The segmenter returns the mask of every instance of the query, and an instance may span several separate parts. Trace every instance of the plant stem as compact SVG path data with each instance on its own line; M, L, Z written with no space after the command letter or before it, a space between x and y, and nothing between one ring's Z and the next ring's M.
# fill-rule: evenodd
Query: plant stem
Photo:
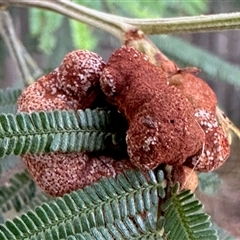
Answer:
M7 6L12 5L22 7L35 7L50 10L87 24L94 27L104 30L122 40L124 33L130 30L135 29L135 27L130 25L129 24L119 20L113 15L100 12L80 5L73 2L67 1L59 1L43 0L39 1L19 0L0 0L0 6Z
M8 6L13 5L23 7L36 7L46 9L65 15L69 17L106 31L121 39L125 32L136 29L142 30L146 34L162 34L185 33L192 33L201 32L231 30L240 28L240 12L232 13L188 17L168 18L164 19L160 18L156 19L134 19L122 17L105 13L85 7L71 1L51 0L34 1L24 0L0 0L0 6Z
M34 79L31 74L27 66L27 64L23 56L22 55L22 50L20 42L17 37L13 26L11 17L7 11L0 11L0 33L3 38L3 39L9 50L9 51L16 63L22 76L24 86L25 84L29 85L34 82Z
M141 20L135 19L128 19L124 22L131 24L140 29L146 34L161 34L184 33L190 33L216 31L240 29L240 12L234 12L236 13L219 14L209 15L205 15L189 17L168 18L162 19L145 19Z

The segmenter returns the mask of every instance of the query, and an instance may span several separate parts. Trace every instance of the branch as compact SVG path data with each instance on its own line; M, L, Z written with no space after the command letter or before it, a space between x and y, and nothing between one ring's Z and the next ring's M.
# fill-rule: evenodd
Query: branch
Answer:
M13 26L11 17L7 11L0 11L0 33L2 36L4 41L8 48L10 53L15 61L18 67L24 81L22 82L29 84L30 84L35 81L34 80L28 68L25 60L23 56L22 55L22 47L17 37Z
M131 24L140 29L146 34L160 34L183 33L209 32L218 31L229 30L240 29L240 12L233 13L219 14L209 15L205 15L189 17L168 18L162 19L129 19L125 20L126 23Z
M163 18L154 19L134 19L122 17L105 13L85 7L70 1L62 1L60 0L56 1L44 0L40 1L18 0L0 0L0 5L7 6L13 5L23 7L37 7L50 10L67 16L106 31L121 39L123 34L128 31L137 29L141 30L146 34L160 34L183 33L193 33L199 32L231 30L240 28L240 12L232 13L201 16L171 18L161 19Z
M122 21L119 21L118 18L113 15L100 12L80 5L73 2L67 1L58 1L44 0L40 1L18 0L0 0L0 7L2 6L6 7L12 5L22 7L35 7L50 10L61 14L89 25L106 31L122 40L122 38L125 32L135 29L135 27L128 24Z
M42 77L43 71L37 64L27 50L19 39L17 39L19 43L21 49L21 53L23 57L26 62L28 67L31 72L32 75L34 79L38 79L41 75Z

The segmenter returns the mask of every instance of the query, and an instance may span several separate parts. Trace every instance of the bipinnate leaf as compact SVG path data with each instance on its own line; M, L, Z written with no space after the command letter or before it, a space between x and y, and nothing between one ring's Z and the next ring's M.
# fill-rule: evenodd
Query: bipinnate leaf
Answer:
M166 238L168 240L182 239L187 240L216 240L218 239L216 231L211 227L210 216L202 211L203 205L194 196L189 190L181 191L183 192L178 193L179 186L177 183L172 190L171 197L162 205L162 209L164 213L165 222L164 227Z
M0 157L13 154L18 155L23 155L27 153L56 152L56 151L65 152L73 152L86 151L90 152L102 150L110 143L117 144L115 141L117 135L124 135L125 133L123 129L119 128L124 121L120 115L111 111L94 109L96 110L85 109L87 110L79 110L76 112L70 110L68 111L63 111L57 110L50 112L17 113L16 115L12 114L0 114Z
M0 106L2 107L8 105L15 105L17 100L20 95L22 91L21 89L9 88L5 89L0 89Z
M26 171L23 172L15 174L12 178L10 178L8 185L0 187L0 210L4 213L9 211L13 209L17 212L19 212L27 206L33 199L35 195L36 191L36 185Z
M30 211L17 218L0 225L0 239L49 239L127 239L137 238L146 239L161 239L161 232L157 223L157 216L158 212L154 209L158 208L159 201L153 201L155 195L160 199L165 186L165 181L162 173L158 174L151 172L145 176L140 171L128 171L123 174L119 175L115 178L103 179L93 185L65 195L54 200L37 207L34 211ZM143 202L140 208L138 201ZM123 204L124 210L122 208Z

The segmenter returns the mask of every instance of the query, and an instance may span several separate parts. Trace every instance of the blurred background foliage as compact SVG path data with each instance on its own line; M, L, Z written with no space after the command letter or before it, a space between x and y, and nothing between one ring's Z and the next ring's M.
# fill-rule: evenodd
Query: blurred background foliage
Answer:
M201 69L200 77L206 80L216 93L220 106L235 124L240 128L240 113L239 108L240 96L239 89L240 63L239 59L240 53L240 30L215 33L180 34L172 36L150 36L154 42L167 56L175 61L182 67L195 66ZM10 11L18 37L45 73L47 73L59 65L63 57L68 52L78 48L96 51L106 62L112 51L122 44L119 40L107 33L52 12L33 8L29 9L10 7ZM226 164L215 173L201 175L204 184L200 184L201 190L198 194L213 218L219 226L240 237L240 212L239 208L240 188L238 183L240 179L239 141L234 138L231 157ZM197 0L186 1L150 0L115 1L111 0L75 0L73 1L90 8L109 13L134 18L150 18L187 16L240 11L240 0L229 1ZM20 75L3 42L0 37L0 80L1 88L14 87L19 87ZM6 177L7 171L12 169L16 164L20 164L16 158L11 163L7 157L0 166L0 187ZM204 182L204 179L213 179L218 185L208 185L213 181ZM226 232L221 239L232 239ZM222 177L220 183L216 173ZM40 190L36 190L38 195ZM15 217L17 213L12 213Z

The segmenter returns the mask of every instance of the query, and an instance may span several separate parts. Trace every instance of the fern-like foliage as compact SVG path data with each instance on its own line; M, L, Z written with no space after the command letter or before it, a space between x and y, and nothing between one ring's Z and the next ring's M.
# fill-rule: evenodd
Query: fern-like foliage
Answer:
M180 194L177 194L179 187L177 183L172 190L170 198L162 205L162 209L164 213L165 221L164 230L168 240L182 239L187 240L191 240L195 239L200 240L216 240L218 239L216 231L211 227L211 223L209 220L210 217L202 211L203 205L191 194L189 190L181 192Z
M218 174L219 173L213 172L203 173L202 171L202 173L198 173L198 178L199 182L198 189L199 190L209 196L213 196L217 194L220 187L222 183L222 180Z
M72 111L61 111L57 110L52 112L19 113L15 115L11 114L0 114L0 158L10 154L21 155L28 153L52 152L59 151L63 152L84 151L94 152L104 149L109 141L116 144L116 139L123 139L118 137L122 134L118 129L124 124L121 120L121 116L115 112L104 110L93 110L88 109L84 110L80 110L76 112Z
M29 211L27 210L31 210L33 209L39 205L43 204L44 203L48 202L53 199L50 195L48 195L36 186L36 192L32 198L31 197L31 201L27 202L24 206L24 212Z
M115 178L103 179L92 185L66 195L55 200L37 207L34 211L30 211L24 214L20 218L16 217L11 221L6 221L5 225L0 225L0 239L49 239L102 239L95 237L105 234L113 237L109 239L122 239L129 234L133 236L140 234L148 236L159 234L157 228L157 219L159 200L165 196L164 186L166 185L163 173L160 169L155 175L151 170L146 177L140 171L128 171L123 174L119 175ZM116 238L113 236L122 236L122 238ZM151 216L151 209L154 216ZM154 239L151 237L145 239ZM149 229L153 229L148 233Z
M64 239L71 240L83 240L87 239L96 240L112 240L119 239L117 240L135 239L150 240L148 239L159 240L163 240L162 236L162 229L159 228L156 221L150 212L146 217L142 217L141 215L137 215L131 218L127 217L122 220L117 220L112 224L107 224L105 228L104 226L94 228L89 232L85 232L81 234L71 235Z
M17 110L16 105L6 105L4 106L0 106L0 112L3 113L9 114L10 113L15 114Z
M13 208L18 212L25 208L25 205L29 203L35 195L36 189L35 183L33 181L26 171L25 171L21 173L17 173L14 177L10 179L8 185L0 187L0 208L3 213L7 212Z
M4 218L2 213L0 211L0 224L3 223L4 223Z
M13 215L18 216L23 212L34 209L35 207L51 200L52 200L52 197L48 195L39 188L36 184L31 178L25 170L24 172L20 173L16 173L9 181L6 185L0 188L0 223L3 223L5 218L6 219Z
M3 173L8 171L18 164L20 162L20 158L16 156L5 156L4 158L0 158L0 178Z
M231 235L228 231L222 228L221 228L214 223L213 222L213 226L214 228L217 232L220 240L237 240L236 238Z
M23 90L19 89L8 88L6 89L0 89L0 106L12 105L16 104L16 102L22 91Z
M3 113L16 113L16 102L22 91L21 89L8 88L6 89L0 89L0 112Z

